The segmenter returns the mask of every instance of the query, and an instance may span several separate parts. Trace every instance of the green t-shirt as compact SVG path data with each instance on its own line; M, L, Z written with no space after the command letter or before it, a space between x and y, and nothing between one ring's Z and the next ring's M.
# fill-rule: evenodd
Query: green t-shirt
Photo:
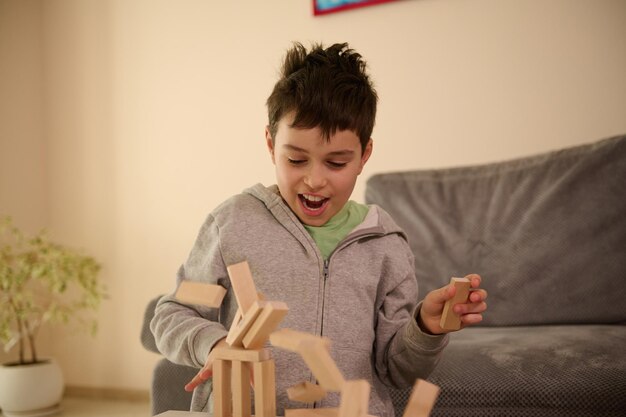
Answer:
M366 205L360 204L350 200L344 206L341 210L326 223L321 226L315 226L303 225L307 230L315 241L324 258L327 259L340 242L358 225L365 219L369 209Z

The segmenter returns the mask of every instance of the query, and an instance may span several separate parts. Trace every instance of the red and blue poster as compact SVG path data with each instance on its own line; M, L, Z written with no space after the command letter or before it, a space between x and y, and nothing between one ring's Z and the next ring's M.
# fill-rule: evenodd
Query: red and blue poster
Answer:
M320 15L366 6L389 2L398 0L313 0L314 15Z

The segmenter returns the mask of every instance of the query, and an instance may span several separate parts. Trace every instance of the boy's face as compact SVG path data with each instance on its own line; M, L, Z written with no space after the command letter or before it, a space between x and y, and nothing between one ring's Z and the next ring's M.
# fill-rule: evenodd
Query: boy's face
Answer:
M273 144L270 131L266 127L266 142L275 166L278 187L282 197L303 224L320 227L341 210L349 199L354 188L356 181L372 151L372 140L369 141L364 152L362 152L359 138L353 131L337 131L328 141L323 137L320 128L300 129L290 127L293 118L291 114L281 118Z

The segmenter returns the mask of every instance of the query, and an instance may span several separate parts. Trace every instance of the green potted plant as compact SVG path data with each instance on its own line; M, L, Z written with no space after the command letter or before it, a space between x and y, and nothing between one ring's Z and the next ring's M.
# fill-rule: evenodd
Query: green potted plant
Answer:
M17 347L19 360L0 365L0 408L5 416L20 415L36 416L52 413L58 409L64 386L61 370L53 358L39 358L37 346L37 332L44 325L54 323L75 323L95 333L97 327L95 312L106 293L98 281L99 263L91 257L51 241L44 232L28 237L14 225L9 217L2 217L0 221L0 307L0 341L6 352Z

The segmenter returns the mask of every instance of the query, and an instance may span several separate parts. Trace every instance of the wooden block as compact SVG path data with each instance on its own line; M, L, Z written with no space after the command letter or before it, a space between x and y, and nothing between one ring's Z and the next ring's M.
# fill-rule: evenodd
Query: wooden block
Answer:
M440 325L444 330L459 330L461 327L461 323L459 315L455 314L453 310L454 305L461 303L465 303L469 297L470 283L469 279L465 278L452 278L451 282L457 289L454 297L446 302L441 318Z
M298 352L300 345L310 343L322 343L328 350L330 345L330 339L323 337L316 336L311 334L290 329L286 328L275 331L270 334L270 341L272 345L294 352Z
M295 401L306 403L313 403L322 399L327 395L327 391L317 384L313 384L307 381L301 383L291 387L287 389L287 395L290 400Z
M254 302L259 300L258 296L248 263L246 261L228 266L227 269L231 282L232 287L238 304L244 315L252 305Z
M276 400L275 377L275 365L274 360L270 359L262 362L255 362L253 365L255 400L255 417L276 417Z
M439 394L440 388L436 385L422 379L418 379L414 385L413 389L406 406L403 417L428 417L434 405Z
M302 357L307 365L310 369L320 385L326 390L338 392L342 390L343 385L345 381L339 369L338 369L327 348L320 340L316 343L301 343L297 351Z
M338 417L339 409L337 408L311 408L307 409L285 409L285 417ZM367 415L364 417L375 417L377 416Z
M249 364L239 361L231 361L232 371L231 375L232 381L232 397L233 401L232 410L232 417L251 417L251 398L250 375L250 371Z
M327 338L315 336L310 334L289 329L281 329L271 334L270 339L271 343L276 346L281 348L299 353L318 381L323 388L328 391L341 391L344 379L341 373L337 367L329 352L329 348L330 342Z
M266 302L264 301L255 301L242 318L236 325L232 325L226 338L226 342L229 346L238 347L243 346L242 340L260 313Z
M341 391L341 399L338 417L365 417L368 413L369 403L370 385L366 380L360 379L362 380L355 380L345 381L345 382Z
M232 398L231 373L231 362L218 359L213 361L213 384L214 406L213 417L232 417L232 406L231 402Z
M243 346L249 349L259 349L263 347L269 338L269 336L278 326L288 312L288 307L284 302L270 301L264 305L261 312L242 340Z
M219 308L226 293L226 289L220 285L216 285L194 281L184 280L181 281L175 294L176 299L185 303L190 304L202 305L214 308Z
M307 409L285 409L285 417L337 417L339 408L309 408Z
M229 347L220 347L212 350L211 353L211 357L215 359L231 361L252 362L259 362L268 360L272 357L269 349L253 349L255 350Z

